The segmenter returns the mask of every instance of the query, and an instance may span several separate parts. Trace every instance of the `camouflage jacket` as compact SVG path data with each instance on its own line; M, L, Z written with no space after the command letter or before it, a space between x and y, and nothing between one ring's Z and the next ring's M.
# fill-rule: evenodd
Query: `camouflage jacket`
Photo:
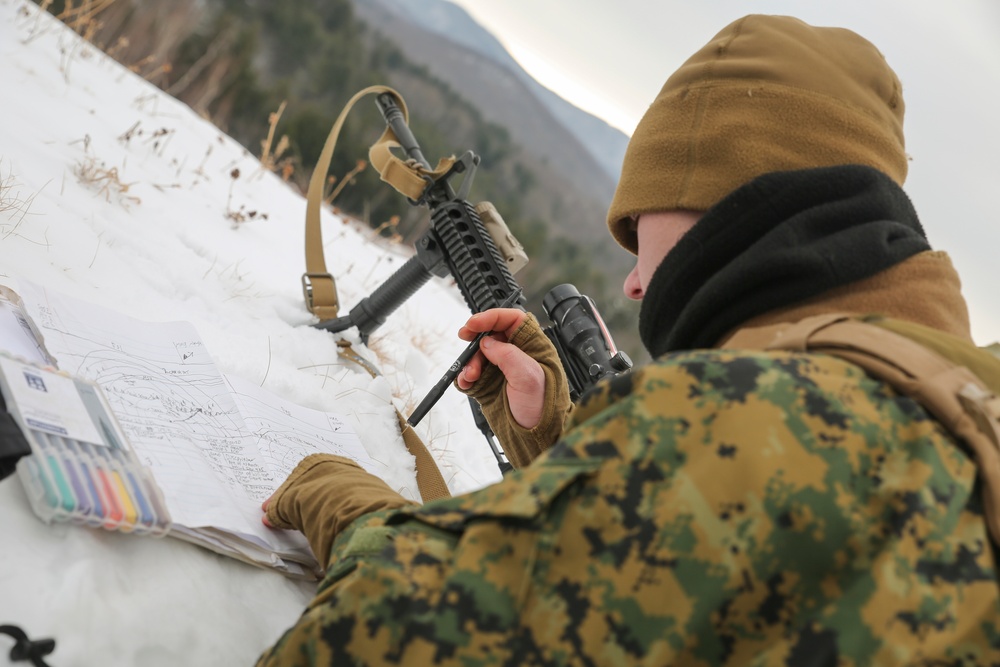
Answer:
M524 469L479 492L415 507L374 512L355 521L334 543L327 578L301 618L261 660L260 665L796 665L1000 665L1000 600L993 555L979 506L974 462L921 406L842 360L815 354L708 350L673 354L597 388L574 410L561 441Z
M1000 592L973 459L925 408L847 361L821 354L682 349L714 345L733 329L790 322L821 312L878 313L958 335L976 357L957 275L944 256L930 250L914 210L899 187L873 169L845 167L766 175L740 188L707 213L665 258L648 285L638 324L644 343L657 361L594 389L572 410L556 403L540 429L505 434L522 440L531 465L478 492L417 507L399 506L354 517L331 546L305 532L331 560L317 596L300 619L261 660L262 665L396 664L425 665L1000 665ZM273 514L310 518L312 527L344 504L303 491L322 486L321 470L334 463L316 465ZM500 387L484 410L493 426L505 392Z

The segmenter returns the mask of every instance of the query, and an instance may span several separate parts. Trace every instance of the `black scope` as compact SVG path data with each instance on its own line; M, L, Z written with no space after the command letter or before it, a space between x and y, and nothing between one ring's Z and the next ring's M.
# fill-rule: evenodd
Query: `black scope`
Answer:
M592 299L582 294L571 284L561 284L551 289L543 299L542 306L553 325L544 331L555 345L559 353L570 382L571 397L574 401L584 392L602 378L629 370L633 363L627 354L616 349L614 342Z

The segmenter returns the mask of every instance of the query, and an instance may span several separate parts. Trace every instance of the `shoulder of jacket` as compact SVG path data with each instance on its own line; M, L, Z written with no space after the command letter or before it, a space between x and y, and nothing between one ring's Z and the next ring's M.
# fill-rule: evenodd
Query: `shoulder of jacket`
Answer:
M878 317L868 317L865 321L911 340L936 353L954 364L968 368L990 389L996 394L1000 394L1000 357L989 349L978 347L972 342L957 336L922 325L897 319Z
M841 313L830 313L805 318L796 322L788 322L737 330L720 346L725 349L786 350L832 354L854 362L870 370L869 364L858 362L872 360L876 363L887 360L905 370L910 366L919 367L929 362L933 365L952 365L966 368L981 380L984 385L995 393L1000 393L1000 358L985 349L977 347L972 341L917 323L874 315L863 316Z

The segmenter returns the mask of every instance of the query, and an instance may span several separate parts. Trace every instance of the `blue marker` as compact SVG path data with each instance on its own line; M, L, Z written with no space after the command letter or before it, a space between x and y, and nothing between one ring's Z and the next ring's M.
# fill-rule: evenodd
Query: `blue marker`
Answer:
M48 434L38 434L42 437L47 437L49 444L53 450L60 453L64 466L65 471L69 479L76 505L83 514L85 518L89 518L94 512L94 506L81 478L83 472L78 470L80 463L73 453L63 446L58 437Z
M124 511L122 505L103 461L99 460L95 451L95 447L81 441L77 441L78 446L86 453L91 456L98 484L104 495L106 502L104 506L107 511L104 516L105 522L101 525L110 529L120 526L124 516Z
M90 500L93 506L93 521L97 524L102 523L106 515L101 493L98 486L98 482L96 477L97 473L92 467L92 463L89 458L72 440L64 439L63 441L66 446L73 454L80 467L82 474Z

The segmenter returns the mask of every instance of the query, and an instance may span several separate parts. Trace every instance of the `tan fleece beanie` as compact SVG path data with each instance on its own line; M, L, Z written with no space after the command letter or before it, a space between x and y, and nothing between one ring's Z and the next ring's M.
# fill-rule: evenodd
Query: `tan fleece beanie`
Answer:
M849 29L814 27L792 17L750 15L727 26L670 77L636 128L626 151L620 179L607 219L613 238L634 254L638 244L630 219L641 213L680 209L705 211L738 187L763 174L778 171L857 163L877 168L902 185L908 171L903 132L904 106L900 81L875 46Z

